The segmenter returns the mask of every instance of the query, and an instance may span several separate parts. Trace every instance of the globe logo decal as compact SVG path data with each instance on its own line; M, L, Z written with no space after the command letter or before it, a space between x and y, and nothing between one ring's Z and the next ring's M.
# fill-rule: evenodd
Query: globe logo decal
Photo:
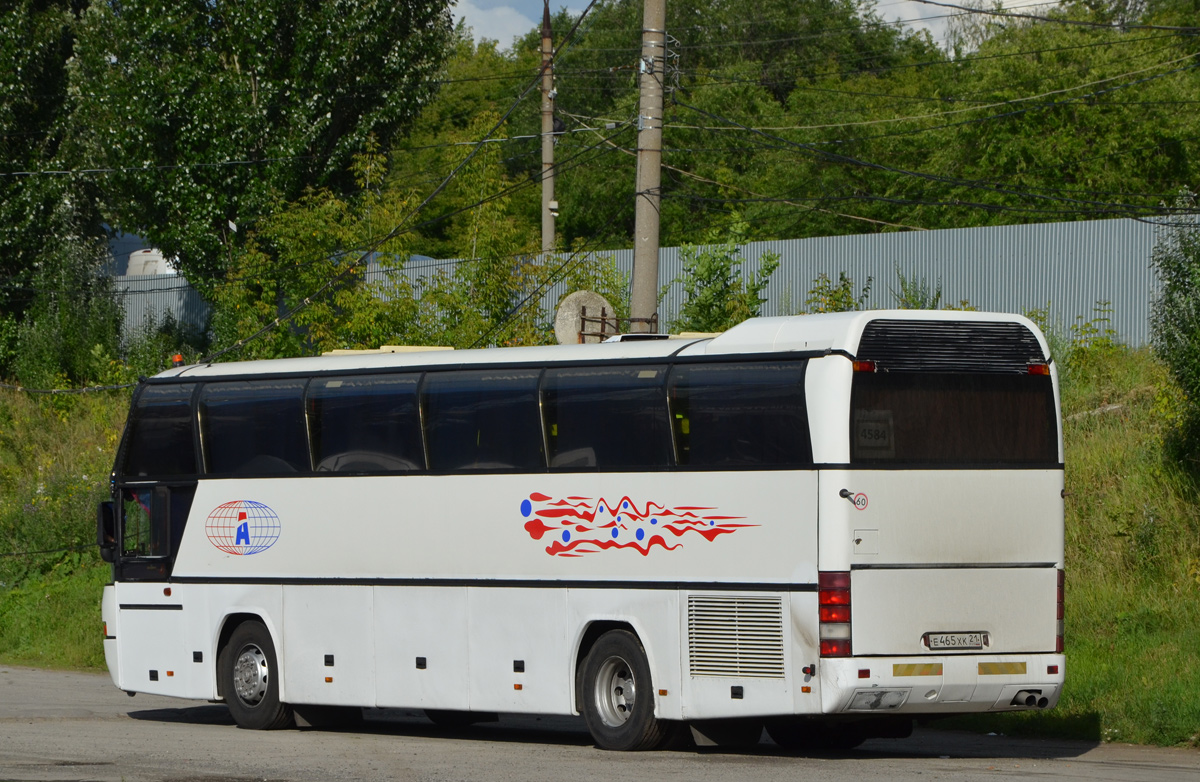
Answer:
M237 500L222 504L211 512L206 521L206 534L214 546L221 550L234 555L250 555L262 552L269 548L278 540L280 532L280 521L275 512L264 504L249 500Z

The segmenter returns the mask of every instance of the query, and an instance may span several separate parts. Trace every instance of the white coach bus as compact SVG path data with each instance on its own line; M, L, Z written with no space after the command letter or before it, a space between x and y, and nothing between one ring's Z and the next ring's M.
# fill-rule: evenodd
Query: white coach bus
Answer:
M279 728L310 712L382 707L423 708L438 722L501 713L582 714L599 747L626 750L659 747L687 724L762 727L782 746L852 745L869 736L905 735L914 717L1053 707L1063 686L1063 462L1056 372L1041 332L1022 316L963 312L875 311L750 320L712 339L623 341L609 344L341 356L190 366L169 370L139 385L114 468L112 502L100 506L98 540L114 574L103 595L106 661L121 690L225 702L242 728Z

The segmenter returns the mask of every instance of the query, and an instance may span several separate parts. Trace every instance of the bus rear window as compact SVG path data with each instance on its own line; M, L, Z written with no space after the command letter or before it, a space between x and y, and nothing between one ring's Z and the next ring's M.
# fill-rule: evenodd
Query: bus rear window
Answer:
M1046 465L1058 463L1058 438L1052 381L1049 376L992 373L864 372L854 374L851 404L851 462L861 464L917 464L930 466L999 465Z

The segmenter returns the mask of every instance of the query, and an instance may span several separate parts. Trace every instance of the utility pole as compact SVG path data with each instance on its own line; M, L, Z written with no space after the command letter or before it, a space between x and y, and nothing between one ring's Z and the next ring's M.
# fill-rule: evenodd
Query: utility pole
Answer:
M665 0L645 0L641 60L639 64L640 80L640 100L639 104L634 264L631 295L631 332L649 332L657 308L660 217L662 132L666 52Z
M554 102L555 94L551 64L553 48L549 0L545 0L542 28L541 53L542 51L541 120L542 169L542 252L549 254L555 250L555 218L557 214L557 203L555 199L554 150Z

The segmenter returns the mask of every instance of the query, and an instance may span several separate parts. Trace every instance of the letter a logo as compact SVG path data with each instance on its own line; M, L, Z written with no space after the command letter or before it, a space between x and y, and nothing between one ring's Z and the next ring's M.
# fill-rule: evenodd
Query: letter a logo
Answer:
M242 522L237 528L235 540L235 545L242 545L240 544L250 545L250 538L248 528L248 524L245 520L248 515L244 512L240 512L238 516L238 521Z

